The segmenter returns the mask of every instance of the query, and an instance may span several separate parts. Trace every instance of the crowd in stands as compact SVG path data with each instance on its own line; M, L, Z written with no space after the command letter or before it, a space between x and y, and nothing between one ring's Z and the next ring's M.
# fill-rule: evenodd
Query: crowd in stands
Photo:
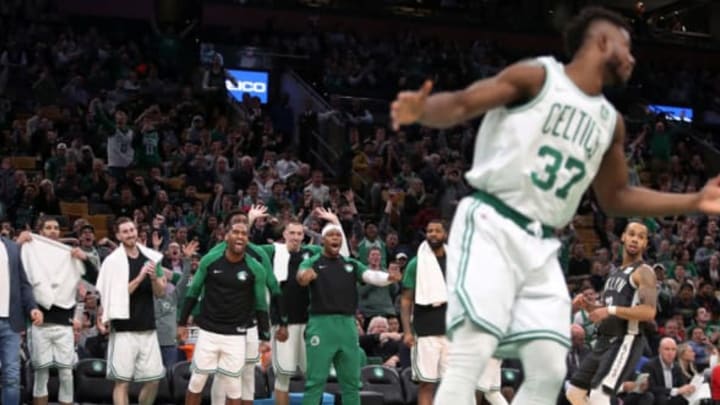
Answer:
M224 237L223 216L235 209L265 204L271 217L254 222L250 241L261 244L279 240L283 226L294 216L305 222L307 242L318 242L322 222L312 214L317 207L328 207L338 214L354 255L374 269L385 269L392 263L402 268L414 255L429 219L451 220L458 201L472 191L461 176L470 163L476 126L469 124L443 132L417 128L394 132L359 103L329 112L340 116L346 128L345 178L330 178L311 160L301 160L292 145L296 125L315 125L329 114L309 111L298 124L285 101L276 100L265 106L256 97L230 104L224 89L225 74L221 56L193 69L174 62L189 54L180 32L144 29L132 34L91 25L70 26L43 11L43 1L1 1L0 105L3 121L0 148L0 234L13 239L43 215L57 216L66 231L65 241L94 254L98 264L115 246L107 224L90 223L87 214L134 218L142 242L165 253L165 267L179 273L196 270L199 258ZM391 40L377 40L341 32L321 33L309 31L301 35L248 35L246 44L311 55L323 92L388 99L399 89L414 87L429 75L443 88L456 88L496 72L516 57L487 42L464 44L424 39L409 32ZM649 328L648 356L655 354L660 337L668 336L692 348L697 371L713 366L720 340L720 225L716 217L646 218L652 238L647 259L656 271L660 296L657 320ZM648 114L628 138L628 149L636 181L667 191L692 191L702 187L709 175L696 145L676 135L680 130L662 117ZM604 217L589 194L574 225L559 231L564 244L563 264L571 294L598 295L608 274L620 266L622 221ZM391 367L409 367L408 348L403 345L398 316L399 285L382 288L362 287L358 313L359 342L369 358ZM720 94L718 73L687 65L679 69L651 65L642 67L634 82L647 98L711 107ZM89 284L79 289L87 319L76 337L79 357L104 358L107 342L95 327L97 295ZM172 321L161 334L161 346L180 346ZM581 311L574 320L590 343L593 325ZM69 214L63 208L66 202L86 204L86 215ZM32 165L22 167L20 157L32 157ZM590 238L578 228L594 229Z

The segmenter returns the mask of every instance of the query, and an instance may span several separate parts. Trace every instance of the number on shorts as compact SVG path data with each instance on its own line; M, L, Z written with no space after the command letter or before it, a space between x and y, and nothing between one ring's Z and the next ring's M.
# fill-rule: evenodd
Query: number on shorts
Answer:
M538 156L542 158L550 158L550 162L544 167L544 173L535 172L531 173L531 179L534 185L545 191L554 188L558 172L562 167L574 174L566 184L556 189L555 194L558 198L566 199L571 188L585 176L586 170L583 162L571 156L564 160L563 154L559 151L551 146L543 145L538 151Z

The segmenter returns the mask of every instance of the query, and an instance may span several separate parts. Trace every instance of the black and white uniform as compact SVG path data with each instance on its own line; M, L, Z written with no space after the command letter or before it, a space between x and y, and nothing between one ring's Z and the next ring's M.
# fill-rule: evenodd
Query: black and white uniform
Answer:
M571 379L571 384L579 388L588 390L600 387L610 395L616 393L622 383L631 377L637 363L642 355L645 344L645 339L643 333L643 323L638 321L630 321L611 315L599 323L596 339L591 354L587 356ZM605 284L602 294L603 303L607 306L629 307L639 305L638 287L632 282L632 274L645 263L636 262L621 269L611 274Z

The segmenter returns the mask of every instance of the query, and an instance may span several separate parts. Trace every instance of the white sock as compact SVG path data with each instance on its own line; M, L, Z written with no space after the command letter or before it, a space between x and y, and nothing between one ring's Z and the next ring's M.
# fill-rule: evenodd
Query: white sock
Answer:
M556 341L544 339L528 341L521 346L519 352L525 374L524 380L512 404L517 405L544 405L556 403L566 372L565 358L567 353L567 348Z
M475 405L475 389L486 364L493 354L497 346L498 342L495 337L485 332L468 320L467 320L454 331L448 352L448 365L435 396L434 405Z

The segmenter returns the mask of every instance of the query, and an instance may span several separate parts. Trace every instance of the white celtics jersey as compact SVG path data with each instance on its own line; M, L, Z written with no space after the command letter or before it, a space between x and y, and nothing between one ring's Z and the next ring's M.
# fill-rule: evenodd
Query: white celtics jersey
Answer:
M552 227L560 228L566 225L573 217L583 194L590 185L613 138L616 125L616 110L602 95L591 97L582 92L565 74L564 66L551 57L543 57L536 60L546 68L545 82L539 94L526 104L515 107L502 107L491 110L486 115L476 138L473 166L465 176L472 187L491 194L527 217Z

